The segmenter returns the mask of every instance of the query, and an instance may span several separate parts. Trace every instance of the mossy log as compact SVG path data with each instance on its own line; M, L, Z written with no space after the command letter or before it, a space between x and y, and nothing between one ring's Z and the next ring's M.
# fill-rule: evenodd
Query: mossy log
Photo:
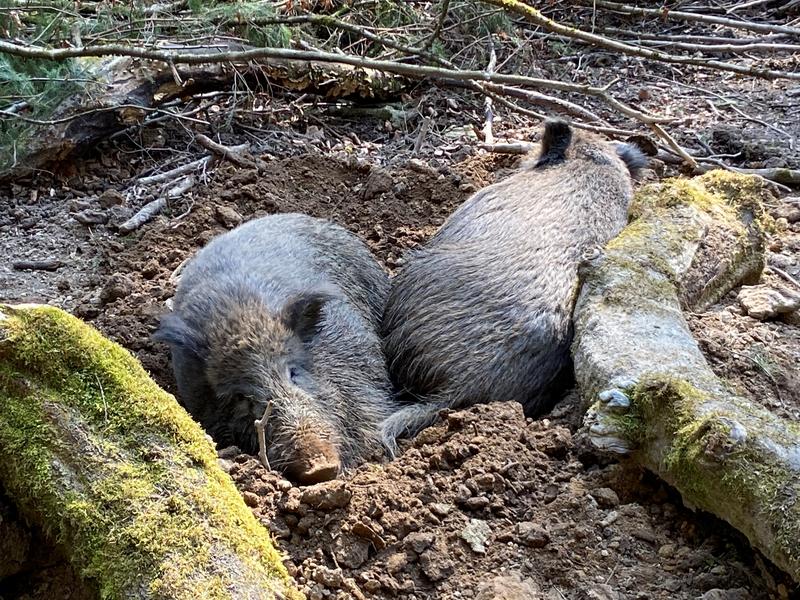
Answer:
M79 574L105 599L264 599L301 597L290 585L288 575L267 533L244 503L230 479L218 466L213 444L170 394L158 388L131 354L82 322L56 308L34 305L0 306L0 482L21 513L63 549Z
M692 180L679 179L645 187L637 194L634 209L636 218L598 257L581 266L582 286L574 313L575 337L573 348L576 377L584 399L594 403L585 416L591 440L600 447L629 455L679 490L686 504L716 514L746 535L754 547L800 582L800 424L784 420L744 398L712 372L685 322L682 310L707 306L739 284L757 279L763 266L765 228L769 222L760 205L766 193L759 179L717 170Z

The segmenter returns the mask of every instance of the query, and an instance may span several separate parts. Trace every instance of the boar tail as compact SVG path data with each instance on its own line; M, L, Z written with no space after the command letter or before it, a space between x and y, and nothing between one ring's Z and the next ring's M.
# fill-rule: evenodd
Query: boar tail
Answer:
M396 452L396 439L400 437L413 437L423 429L435 422L440 411L452 407L451 403L443 400L426 400L406 405L386 418L380 425L381 440L393 456Z

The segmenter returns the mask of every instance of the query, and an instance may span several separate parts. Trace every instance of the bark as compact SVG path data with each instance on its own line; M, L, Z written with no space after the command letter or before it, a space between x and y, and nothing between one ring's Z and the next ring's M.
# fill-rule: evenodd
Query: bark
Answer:
M638 217L600 255L582 266L583 285L574 311L575 337L573 348L576 376L583 398L594 403L585 416L591 440L599 447L630 455L679 490L688 505L714 513L745 534L754 547L800 582L800 424L786 421L744 398L713 374L683 319L682 309L696 309L708 305L742 282L756 280L763 267L764 216L761 201L766 198L760 179L717 170L692 180L674 180L644 188L637 195L634 211Z
M225 473L220 470L212 443L171 396L159 388L129 353L77 319L55 308L35 305L0 306L0 484L25 518L46 532L53 543L59 544L79 575L103 598L150 599L264 599L298 597L266 530L256 520Z

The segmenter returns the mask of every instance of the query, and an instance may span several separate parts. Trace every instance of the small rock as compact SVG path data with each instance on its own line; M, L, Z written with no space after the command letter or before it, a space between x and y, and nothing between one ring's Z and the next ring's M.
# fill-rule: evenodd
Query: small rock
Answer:
M72 215L75 220L84 225L95 225L108 223L109 215L104 211L87 209Z
M311 589L307 592L307 596L308 600L324 600L325 596L325 591L323 587L319 584L314 584Z
M259 502L259 497L254 493L249 491L245 491L241 494L246 505L252 508L258 506Z
M605 528L609 526L615 522L619 519L619 513L616 511L610 511L606 517L601 521L600 520L600 525Z
M283 479L279 479L276 484L277 489L282 492L286 492L293 488L292 484L289 480Z
M299 488L290 488L285 494L277 503L277 507L280 512L285 513L303 514L306 512L307 506L302 504L300 496L301 494Z
M749 592L744 588L724 589L717 588L708 591L701 596L700 595L700 600L748 600L751 596Z
M228 446L217 451L218 458L231 460L238 456L242 454L241 450L237 446L233 445L232 446Z
M141 271L143 276L144 277L149 280L153 278L158 275L162 268L160 264L155 259L151 259L143 266Z
M392 178L389 172L379 167L375 167L371 171L366 180L364 186L361 191L361 197L363 201L369 201L383 193L391 191L393 183Z
M119 274L115 274L108 279L100 294L100 300L102 304L107 304L116 300L130 295L133 290L133 283L127 276Z
M404 540L404 545L418 554L420 554L429 548L433 544L435 537L433 533L429 532L412 532Z
M619 593L613 589L609 584L597 584L586 591L586 595L589 600L620 600L621 597Z
M300 498L301 502L307 504L313 508L319 510L330 510L343 507L349 504L352 494L347 488L345 482L338 480L334 480L306 487L302 491Z
M597 502L601 508L613 508L619 505L620 499L614 490L605 487L603 488L598 488L590 491L589 493Z
M462 505L472 496L472 492L467 486L462 484L457 487L455 500L457 504Z
M98 197L98 201L101 207L105 208L109 208L116 205L124 205L126 201L125 196L116 190L112 189L107 189Z
M516 532L520 543L533 548L541 548L547 545L550 541L550 537L548 533L544 528L537 524L532 522L522 522L517 524Z
M362 566L369 558L369 550L370 546L368 542L358 539L344 539L348 536L339 536L334 543L333 553L339 565L349 569L356 569Z
M380 582L376 579L367 579L362 586L364 590L370 593L375 593L379 591L382 587Z
M440 517L444 517L448 515L452 511L453 507L452 505L441 503L431 503L428 508L431 512L436 515Z
M749 316L755 319L764 320L783 313L789 313L800 309L800 293L785 286L757 285L742 287L737 297L737 301L746 311Z
M800 221L800 197L788 197L783 199L783 201L771 215L775 218L785 218L788 223L794 223Z
M661 546L658 550L658 555L663 558L672 558L675 554L677 549L675 544L666 544Z
M419 560L419 566L423 573L433 582L440 581L450 576L454 570L454 563L442 552L437 551L433 549L429 549L420 555Z
M386 560L386 571L393 574L404 571L408 564L408 559L405 553L401 552L397 552L390 555Z
M471 519L462 531L461 536L467 543L474 552L482 554L486 552L486 544L488 539L491 534L491 529L486 521L478 519Z
M485 473L475 476L472 480L474 487L478 490L487 491L492 490L495 486L495 476L491 473Z
M268 528L270 532L275 538L280 539L289 539L292 534L291 530L288 525L283 519L275 518L269 524Z
M223 205L215 205L215 218L217 221L228 229L232 229L242 223L243 219L242 215L237 212L234 208Z
M354 523L350 531L355 535L371 542L377 550L381 550L386 547L386 543L379 531L376 530L378 526L373 523L369 524L362 521Z
M475 511L481 510L490 505L490 501L487 497L483 496L477 496L479 497L468 498L463 504L464 508L468 510Z
M340 569L332 569L322 565L320 565L314 569L311 576L314 581L325 586L325 587L333 589L340 589L344 582L344 578Z
M539 587L532 579L524 578L519 573L513 572L507 574L494 576L490 581L482 583L478 587L475 600L532 600L540 597L541 592Z

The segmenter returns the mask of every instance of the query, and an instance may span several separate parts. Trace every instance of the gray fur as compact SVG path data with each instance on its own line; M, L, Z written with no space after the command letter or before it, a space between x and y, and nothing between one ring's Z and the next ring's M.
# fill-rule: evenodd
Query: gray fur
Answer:
M547 122L543 157L507 179L480 190L457 209L426 245L408 256L407 263L393 281L383 320L384 347L393 383L413 401L387 419L381 427L386 441L404 434L412 435L432 422L441 408L458 408L493 400L522 402L529 415L545 409L547 387L570 365L569 349L572 337L571 315L578 284L577 268L583 252L605 244L625 227L632 188L630 173L612 144L577 130L565 131L565 122Z
M178 286L172 313L165 316L155 337L170 344L180 400L188 410L221 446L235 444L251 454L258 450L253 420L262 416L269 400L273 404L267 432L269 461L274 468L291 467L301 430L333 444L345 469L380 447L378 424L395 408L377 330L388 290L388 278L358 237L332 223L299 214L280 214L253 220L214 239L186 265Z

